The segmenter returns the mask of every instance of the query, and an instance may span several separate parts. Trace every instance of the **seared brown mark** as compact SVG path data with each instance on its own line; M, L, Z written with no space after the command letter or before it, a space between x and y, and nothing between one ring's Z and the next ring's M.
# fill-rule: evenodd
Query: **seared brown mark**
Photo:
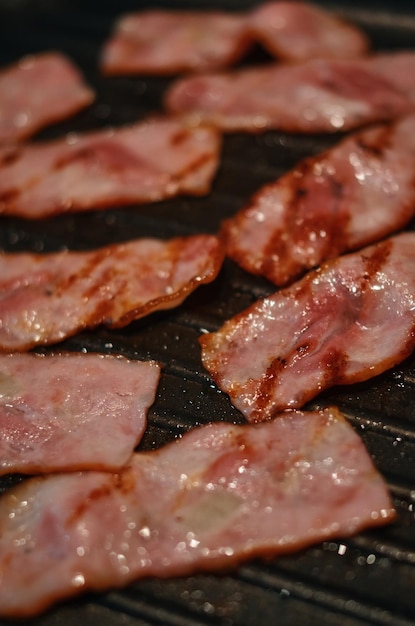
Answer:
M12 204L14 200L16 200L20 194L19 190L13 189L0 194L0 213L8 210L9 206L8 205Z
M252 413L253 421L262 421L264 417L269 418L274 414L285 408L285 406L280 407L277 402L273 397L275 388L279 385L279 373L287 367L287 360L279 355L269 365L259 385L255 409Z
M310 269L322 261L334 257L347 248L346 230L350 216L349 212L341 208L344 192L343 184L333 175L328 173L330 168L324 168L325 174L317 178L314 172L316 166L320 163L324 164L328 157L324 156L305 160L289 175L284 180L283 185L291 188L291 198L284 211L284 223L282 228L274 231L265 247L259 272L280 286L284 285L303 274L305 270ZM302 250L303 254L299 260L291 252L296 248Z
M214 157L213 153L207 152L202 154L196 158L180 171L171 176L171 180L174 182L180 182L194 172L196 172L201 169L205 165L209 163ZM197 193L201 195L205 194L205 189L197 189ZM195 188L192 193L196 193Z
M392 147L393 141L393 135L395 131L393 126L385 125L381 125L383 126L378 128L376 133L369 134L366 131L356 136L356 144L362 151L372 155L376 158L381 159L388 148Z
M362 260L363 258L365 268L362 274L360 285L361 292L364 292L368 284L373 281L377 273L381 271L383 266L386 264L391 253L393 243L390 239L385 241L374 247L371 255L362 254Z
M21 159L22 154L22 150L20 149L14 149L6 151L5 151L1 157L0 155L0 165L2 166L11 165L18 161L20 157Z
M177 147L184 143L188 140L191 135L189 131L185 129L181 129L173 134L170 139L170 144L173 146Z
M123 495L127 495L134 489L135 483L131 468L127 467L122 471L117 474L108 474L105 481L98 487L90 491L90 492L76 507L68 518L67 521L67 525L71 526L76 524L78 520L82 517L92 504L104 499L109 498L112 500L114 492L118 491Z
M59 170L69 166L74 163L79 162L88 163L92 165L96 165L105 170L115 172L134 168L140 165L144 165L148 166L145 161L114 139L102 140L76 148L76 146L55 162L54 169Z

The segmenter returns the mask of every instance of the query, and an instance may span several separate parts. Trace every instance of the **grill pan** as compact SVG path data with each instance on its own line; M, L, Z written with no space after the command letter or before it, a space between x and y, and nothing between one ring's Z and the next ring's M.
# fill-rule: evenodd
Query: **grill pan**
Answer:
M367 624L402 626L415 622L415 357L366 383L332 389L316 398L309 408L337 404L362 437L380 471L387 480L399 518L393 525L364 532L350 539L326 542L290 556L269 560L254 560L221 575L197 575L185 578L140 581L124 589L101 594L89 594L57 606L24 624L32 626L65 626L97 624L104 626L197 626L219 624L224 626L295 625L357 626ZM339 137L286 135L275 131L256 136L234 134L225 137L220 168L210 195L203 198L180 198L147 205L57 217L32 223L12 218L0 217L0 248L7 251L53 251L62 249L85 250L142 236L170 237L201 232L215 233L221 221L235 213L262 184L273 180L304 157L331 146ZM160 360L164 368L155 404L150 410L148 429L139 449L154 449L177 437L194 426L220 420L242 423L243 419L224 393L220 393L201 365L198 337L203 330L216 330L224 320L275 289L266 281L249 275L227 260L215 283L200 288L178 309L154 314L121 330L100 329L83 332L59 345L59 349L121 354L131 358ZM49 139L71 131L82 131L133 122L161 109L161 98L171 79L133 77L101 77L97 67L98 52L111 30L115 18L125 12L149 7L247 9L256 3L248 0L142 2L101 0L0 0L0 65L8 64L25 54L54 49L65 51L80 67L97 92L96 104L72 119L43 131L36 138ZM412 47L415 40L415 9L411 2L396 1L392 3L349 2L342 4L320 3L357 22L367 31L377 51ZM265 52L255 49L243 63L266 61ZM22 478L6 477L0 480L2 491ZM0 619L0 626L16 623Z

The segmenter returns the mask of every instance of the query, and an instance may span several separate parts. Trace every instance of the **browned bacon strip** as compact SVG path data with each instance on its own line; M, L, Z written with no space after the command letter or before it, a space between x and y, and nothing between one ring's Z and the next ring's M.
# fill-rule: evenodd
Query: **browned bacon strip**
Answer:
M132 361L125 358L92 354L68 354L45 356L34 354L20 354L0 355L0 474L15 472L32 473L85 469L116 470L126 464L145 430L147 412L154 400L161 369L156 363Z
M64 139L17 148L6 148L0 151L0 213L36 219L64 212L86 210L117 205L158 201L182 193L200 195L207 193L217 168L220 145L219 133L209 128L192 128L179 121L166 118L153 119L122 129L101 131L80 135L70 135Z
M325 264L289 287L256 303L224 324L220 330L200 337L203 363L221 389L228 393L233 403L249 421L259 421L269 418L285 408L299 408L322 391L334 385L363 381L377 375L405 359L415 348L415 232L402 234L356 253L347 255Z
M278 0L260 4L252 13L249 20L253 35L274 57L291 61L305 61L312 58L350 58L362 56L369 49L369 42L366 36L358 27L338 18L333 14L311 3L298 1L288 1Z
M181 439L155 452L135 455L129 467L114 476L103 473L64 474L31 480L5 494L0 501L0 564L3 572L0 613L9 616L27 616L43 609L55 601L88 590L100 590L122 586L133 580L148 576L173 576L230 566L254 556L286 553L332 537L349 536L363 528L389 523L395 515L384 481L375 468L358 435L335 409L311 413L292 412L266 424L238 426L219 423L192 430Z
M121 327L156 310L171 308L178 305L199 285L212 281L219 271L223 258L223 248L216 236L196 235L166 241L146 239L108 246L97 250L85 252L62 252L46 254L16 253L0 253L0 350L7 351L28 349L39 344L48 344L60 341L83 329L105 324L112 327Z
M415 115L389 126L381 126L360 132L347 138L335 147L320 155L305 160L275 182L265 186L254 196L249 204L224 224L228 255L248 271L265 276L279 286L287 284L324 260L338 256L342 252L358 248L378 240L404 227L415 214Z
M77 69L68 58L57 52L51 52L26 57L14 64L0 71L0 143L11 143L28 138L44 127L74 114L91 103L94 98L94 93L85 83Z
M112 35L105 45L102 53L101 66L105 74L170 74L179 72L212 70L227 66L238 60L251 44L251 38L248 32L245 16L218 11L172 11L158 9L127 14L119 20Z
M175 81L166 94L165 105L170 112L184 114L190 117L194 123L208 122L226 131L241 131L257 132L272 128L290 132L310 133L344 131L374 122L393 119L409 111L414 105L403 93L374 69L365 64L365 59L355 60L330 60L317 59L295 65L283 64L273 64L268 66L243 69L236 71L183 78Z

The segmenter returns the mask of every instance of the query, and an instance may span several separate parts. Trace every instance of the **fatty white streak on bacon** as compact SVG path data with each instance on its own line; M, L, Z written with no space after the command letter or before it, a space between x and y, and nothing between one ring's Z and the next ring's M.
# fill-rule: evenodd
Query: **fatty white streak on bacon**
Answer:
M232 64L242 56L251 44L251 39L248 33L245 16L217 11L185 11L149 10L125 15L116 25L114 32L103 48L101 58L101 67L105 74L172 74L181 72L214 70Z
M0 71L0 143L11 143L28 138L47 125L60 121L76 113L94 101L94 92L85 84L84 79L69 59L57 51L25 57L18 62Z
M262 421L287 408L300 408L319 393L335 385L343 385L367 380L403 361L415 349L415 233L403 233L373 246L328 262L289 287L259 301L226 322L218 331L200 337L203 363L221 390L229 394L232 403L241 411L248 421Z
M29 253L0 253L0 351L23 351L37 345L55 343L86 328L92 328L102 324L112 327L121 327L156 310L172 308L179 305L187 296L201 284L211 282L219 272L223 259L223 246L216 237L207 235L197 235L164 241L153 239L144 239L108 246L94 251L35 254Z
M291 412L265 424L240 426L218 423L191 430L181 439L157 451L135 454L128 468L115 475L91 472L33 479L5 494L0 501L0 562L5 573L0 600L0 614L22 617L40 611L55 601L88 590L101 590L122 586L142 577L187 575L199 571L215 571L259 555L272 556L294 551L329 538L349 536L364 528L391 522L396 517L386 486L359 437L336 409L309 413Z
M154 362L131 361L125 358L92 354L68 354L45 356L34 354L18 354L0 355L0 474L16 472L28 474L66 470L116 470L127 463L145 430L148 410L154 400L160 374L160 366Z
M279 59L298 62L314 58L352 58L361 56L366 53L369 48L369 41L363 31L356 26L311 3L278 0L274 2L267 2L259 5L250 15L249 23L253 37L259 41L274 56Z
M32 219L37 219L65 212L88 210L113 206L157 201L180 194L202 195L208 192L217 167L221 141L219 134L212 128L192 128L176 120L165 118L158 118L145 121L129 127L77 135L71 134L64 139L18 147L3 148L0 152L0 213Z
M274 64L200 76L188 77L176 80L167 91L165 98L165 107L170 113L181 114L190 118L193 123L210 123L225 131L261 132L271 128L288 132L311 133L345 131L370 123L395 119L414 108L407 96L365 63L365 59L353 60L341 60L315 59L297 64Z
M335 147L318 156L306 159L274 183L268 184L255 194L250 203L223 225L228 255L249 272L265 276L279 286L287 284L300 276L307 270L346 251L355 249L376 241L404 227L415 214L415 115L389 126L385 125L362 131L345 139Z

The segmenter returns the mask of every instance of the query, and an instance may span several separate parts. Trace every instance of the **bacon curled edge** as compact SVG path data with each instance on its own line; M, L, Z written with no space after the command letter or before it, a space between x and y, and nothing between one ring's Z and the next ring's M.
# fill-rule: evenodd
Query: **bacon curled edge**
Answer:
M341 253L368 245L405 227L415 213L415 116L411 115L390 125L380 125L351 135L332 148L319 155L305 159L273 183L267 184L254 195L249 204L222 225L226 242L227 254L242 267L251 273L264 276L279 286L286 285L320 263Z
M181 304L186 297L199 286L215 279L221 267L224 254L223 245L217 237L209 235L195 235L166 241L155 239L138 239L126 243L110 245L97 250L82 252L67 251L40 254L28 253L0 253L0 351L25 351L37 345L56 343L86 328L94 328L102 324L112 327L121 327L154 311L172 308Z
M225 323L218 331L200 336L203 363L219 387L229 395L232 402L249 421L262 421L287 408L300 408L319 393L332 386L354 383L372 378L399 363L411 354L415 346L415 232L406 232L359 251L327 262L292 285L257 302Z

